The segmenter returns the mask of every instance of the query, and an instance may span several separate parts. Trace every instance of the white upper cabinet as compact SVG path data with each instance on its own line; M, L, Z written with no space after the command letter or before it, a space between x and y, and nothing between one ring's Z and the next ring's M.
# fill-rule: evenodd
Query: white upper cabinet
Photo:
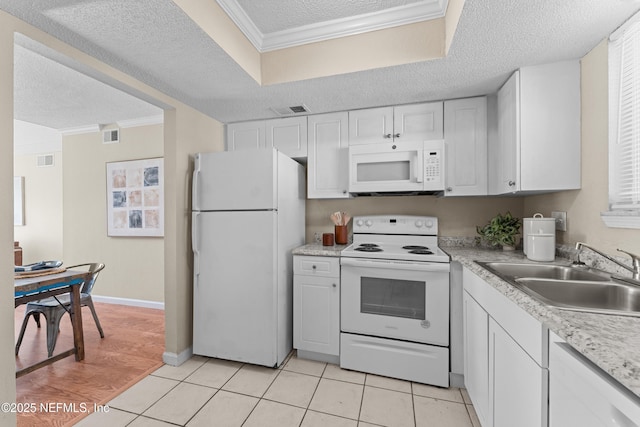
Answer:
M236 123L227 125L227 133L226 137L227 143L227 151L251 149L266 148L265 139L265 121L252 121L250 122Z
M459 99L444 102L444 127L446 172L445 181L445 196L456 196L487 195L488 188L487 161L487 97L475 97L477 98Z
M370 109L349 111L348 115L349 125L349 145L376 143L384 143L390 141L393 133L393 107L383 107Z
M307 116L301 117L291 117L280 119L266 120L266 146L275 148L284 154L292 158L307 158Z
M419 141L439 139L443 139L443 102L438 102L408 105L393 107L387 107L349 111L349 145L368 144L409 141Z
M489 194L500 194L522 192L536 193L580 188L580 66L578 61L566 61L557 63L522 68L514 73L499 91L497 97L497 138L489 143Z
M254 121L231 124L227 125L227 133L226 138L228 151L274 147L287 156L294 158L307 158L307 116L302 117L291 117L280 119Z
M307 197L311 199L320 198L350 198L348 191L348 112L333 113L309 116L308 123Z

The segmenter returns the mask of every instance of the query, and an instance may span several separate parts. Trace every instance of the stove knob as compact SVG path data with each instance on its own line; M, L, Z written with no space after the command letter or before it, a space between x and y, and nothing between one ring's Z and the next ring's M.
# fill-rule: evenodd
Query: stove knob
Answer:
M415 226L418 228L421 228L423 226L423 222L422 220L418 220L415 222Z
M356 225L359 227L361 227L363 224L364 223L362 219L361 221L360 219L356 221Z
M371 227L373 224L374 223L370 220L367 220L365 223L365 224L367 227Z
M434 225L433 221L429 220L427 222L426 220L425 226L428 228L432 228Z

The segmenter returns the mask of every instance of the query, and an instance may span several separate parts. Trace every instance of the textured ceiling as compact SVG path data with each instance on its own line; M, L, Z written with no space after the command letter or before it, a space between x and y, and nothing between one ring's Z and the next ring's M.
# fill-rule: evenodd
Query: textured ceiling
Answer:
M162 110L139 99L109 86L17 44L15 48L14 83L14 94L17 101L14 106L14 115L15 119L29 122L56 129L85 127L90 124L109 124L134 118L158 116L162 114Z
M467 0L448 56L442 59L283 84L260 87L170 0L32 0L28 1L0 0L0 8L189 105L223 122L275 117L271 107L305 104L315 113L478 95L495 92L513 70L523 66L582 57L639 8L638 3L620 0ZM345 3L353 12L362 7L381 7L382 1L318 1L270 0L271 8L258 8L263 2L238 0L255 22L268 29L283 29L267 25L277 22L279 26L300 25L308 21L308 15L330 17L330 10L320 10L317 5ZM37 69L37 65L23 67L19 55L15 60L23 89L34 79L48 80ZM69 102L52 94L37 99L39 105L74 103L84 109L96 102L94 97L81 97ZM71 127L69 114L49 105L46 114L61 127ZM37 122L29 119L24 97L17 96L15 102L23 120Z

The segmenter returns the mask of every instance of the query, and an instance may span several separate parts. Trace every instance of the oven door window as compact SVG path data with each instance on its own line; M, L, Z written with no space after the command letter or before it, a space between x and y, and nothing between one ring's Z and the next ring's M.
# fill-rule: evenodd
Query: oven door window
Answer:
M364 277L360 277L360 309L361 313L424 320L426 300L425 296L426 286L424 281L403 280L386 278Z

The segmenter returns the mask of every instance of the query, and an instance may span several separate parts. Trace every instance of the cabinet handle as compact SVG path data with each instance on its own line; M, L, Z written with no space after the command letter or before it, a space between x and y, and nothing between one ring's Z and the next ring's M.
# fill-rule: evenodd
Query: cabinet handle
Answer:
M512 187L516 185L515 181L511 181L511 179L508 183L509 186Z
M347 190L343 190L342 193L343 194L347 194Z
M337 286L337 284L333 283L332 286L334 288L338 287Z
M447 187L446 190L448 192L452 192L452 187Z
M400 133L397 133L393 135L395 139L396 138L399 138L400 137Z
M312 269L315 270L317 268L316 265L312 265Z
M384 134L383 137L387 139L390 139L392 136L392 134L388 133L390 134Z

